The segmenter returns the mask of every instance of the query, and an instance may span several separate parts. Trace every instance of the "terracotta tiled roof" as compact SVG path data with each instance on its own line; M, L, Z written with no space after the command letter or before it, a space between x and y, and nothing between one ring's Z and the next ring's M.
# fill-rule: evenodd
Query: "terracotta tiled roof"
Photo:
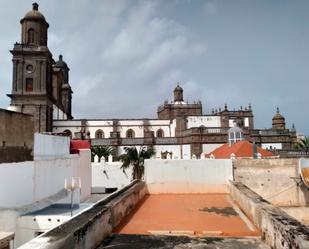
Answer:
M253 147L252 149L253 144L247 141L240 141L230 146L228 145L230 144L225 144L206 155L206 158L209 158L212 154L217 159L224 159L231 158L231 154L235 154L236 158L248 158L253 157ZM276 156L272 153L268 151L257 146L257 153L261 154L262 159L263 158L268 157L272 157Z

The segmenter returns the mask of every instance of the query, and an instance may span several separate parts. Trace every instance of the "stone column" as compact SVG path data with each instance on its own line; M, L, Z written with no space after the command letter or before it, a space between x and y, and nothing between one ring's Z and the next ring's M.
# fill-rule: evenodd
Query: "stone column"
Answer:
M15 59L13 59L13 79L12 86L13 84L12 92L15 92L13 93L17 92L17 71L18 61Z

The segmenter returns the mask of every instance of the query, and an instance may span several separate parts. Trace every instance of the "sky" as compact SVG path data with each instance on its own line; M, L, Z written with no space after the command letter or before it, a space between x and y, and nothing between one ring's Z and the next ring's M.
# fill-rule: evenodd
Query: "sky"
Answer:
M185 101L202 101L204 114L210 114L212 109L223 108L226 102L230 110L252 105L256 128L270 128L272 119L278 106L285 117L288 129L294 123L298 132L309 135L308 95L309 91L309 1L305 0L169 0L94 0L90 1L84 0L43 0L38 2L40 10L49 24L48 45L56 61L61 53L70 68L70 83L74 92L73 97L73 117L78 118L155 118L157 107L166 100L172 100L172 93L178 82L183 87ZM9 98L5 95L11 91L12 71L12 57L9 51L15 42L20 42L20 20L32 7L32 1L24 0L1 1L0 17L0 107L5 108L9 105Z

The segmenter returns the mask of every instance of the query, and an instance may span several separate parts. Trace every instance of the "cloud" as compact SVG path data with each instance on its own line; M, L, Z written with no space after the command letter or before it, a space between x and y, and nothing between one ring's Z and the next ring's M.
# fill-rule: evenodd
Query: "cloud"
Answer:
M196 57L205 55L206 51L206 44L195 42L191 33L185 26L181 25L173 20L165 17L159 17L158 13L162 7L154 1L140 1L117 17L122 19L122 21L115 19L115 23L118 24L113 33L109 33L105 30L110 36L110 43L100 47L95 46L97 56L101 54L101 57L96 57L96 62L100 61L100 63L92 66L102 71L91 76L78 81L84 81L78 87L88 86L86 91L76 93L75 98L79 100L77 104L76 109L80 110L79 115L83 115L87 116L89 114L102 116L113 115L113 116L142 117L140 115L155 116L156 108L163 100L161 95L171 94L172 90L175 86L177 81L181 81L181 72L189 61ZM92 105L91 101L86 108L83 106L89 96L96 100ZM157 104L149 105L150 100ZM102 108L96 108L99 104ZM108 105L108 109L103 107ZM88 53L93 54L89 50Z
M39 8L50 25L49 32L49 48L56 60L61 52L70 68L70 80L73 90L73 113L76 118L156 117L156 107L167 99L172 100L172 92L178 81L183 86L185 98L194 101L200 99L204 105L204 113L210 113L212 108L220 108L226 103L232 109L252 102L256 127L270 127L271 119L274 113L274 108L279 105L288 122L295 122L297 128L309 134L307 117L298 113L307 106L307 94L309 90L309 77L307 72L309 52L306 46L309 41L307 29L309 4L305 1L297 4L287 3L280 6L266 1L257 2L237 0L233 1L201 0L146 0L142 1L128 0L107 1L97 0L56 0L52 1L41 1ZM3 109L10 103L5 94L11 92L12 66L10 50L15 42L20 40L20 20L31 7L32 1L10 0L5 7L0 9L0 31L2 35L0 42L0 105Z

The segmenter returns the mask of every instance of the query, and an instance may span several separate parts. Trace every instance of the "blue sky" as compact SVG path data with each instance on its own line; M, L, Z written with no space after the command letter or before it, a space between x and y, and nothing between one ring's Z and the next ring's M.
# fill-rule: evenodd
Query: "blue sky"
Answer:
M269 128L277 105L286 119L288 128L294 123L298 131L309 135L308 95L309 91L309 14L309 1L261 0L221 0L210 0L130 1L122 0L112 1L98 0L88 1L84 0L50 1L38 1L40 11L44 14L50 25L49 34L49 47L56 60L60 52L70 67L70 82L74 91L73 100L73 115L77 118L156 117L156 107L165 100L172 98L172 91L178 82L183 86L186 100L202 100L205 114L210 113L212 108L223 107L225 102L232 109L252 103L256 128ZM12 71L10 50L16 41L20 41L20 26L19 21L30 8L32 1L11 0L5 3L5 8L0 9L0 30L2 35L0 42L0 107L7 107L10 100L4 95L10 92Z

